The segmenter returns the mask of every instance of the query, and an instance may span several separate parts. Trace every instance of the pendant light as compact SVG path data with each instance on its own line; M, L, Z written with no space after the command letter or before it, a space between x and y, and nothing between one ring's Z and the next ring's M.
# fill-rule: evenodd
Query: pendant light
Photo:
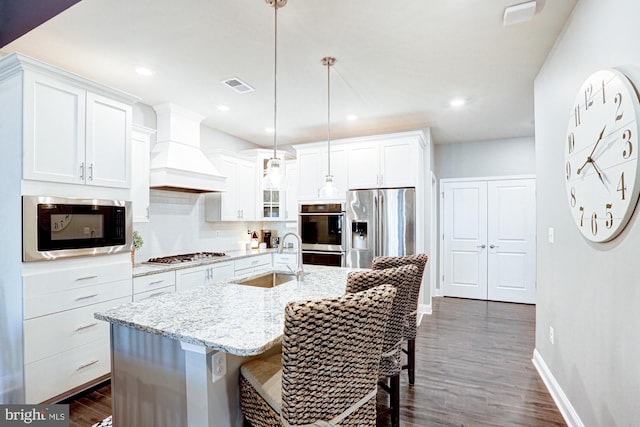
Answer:
M273 157L268 160L267 167L267 171L263 178L262 184L264 190L281 190L286 189L287 181L284 172L284 168L277 156L277 19L278 9L286 5L287 0L265 0L268 5L274 8L274 91L273 136Z
M333 177L331 173L331 142L330 119L330 67L334 65L337 59L333 57L324 57L321 61L322 65L327 67L327 174L325 177L325 181L319 192L319 196L322 198L335 198L339 197L338 189L334 186Z

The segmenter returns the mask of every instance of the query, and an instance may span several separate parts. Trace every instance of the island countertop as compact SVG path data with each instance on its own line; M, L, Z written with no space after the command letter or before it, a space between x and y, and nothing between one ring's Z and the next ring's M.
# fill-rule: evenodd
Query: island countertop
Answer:
M262 288L226 282L200 286L195 288L117 307L95 314L95 318L149 333L242 356L252 356L262 353L281 341L284 327L284 309L287 302L340 296L344 294L347 273L358 269L305 265L305 279L300 282L293 280L272 288ZM251 276L247 276L233 280L241 280Z

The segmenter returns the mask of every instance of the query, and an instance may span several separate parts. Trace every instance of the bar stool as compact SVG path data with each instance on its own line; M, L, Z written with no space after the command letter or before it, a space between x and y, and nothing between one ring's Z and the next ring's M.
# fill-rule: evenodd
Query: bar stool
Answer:
M348 273L346 292L358 292L384 284L391 284L396 287L397 291L385 330L382 351L382 356L379 369L379 380L378 385L389 394L389 407L383 410L378 411L379 418L387 415L391 416L392 426L399 427L400 403L400 374L402 369L401 358L401 347L407 307L409 307L410 293L414 278L417 273L417 267L411 265L375 271L353 272Z
M241 366L240 387L240 406L246 420L253 426L284 426L289 427L309 425L376 426L376 397L378 374L384 333L397 289L390 285L382 285L366 291L347 294L341 297L299 302L290 302L286 305L282 353L264 358L255 359Z
M407 365L403 365L401 369L408 369L409 384L415 384L415 342L417 334L417 317L418 299L424 272L428 259L427 254L413 254L415 255L375 257L372 263L372 270L383 270L389 268L394 268L406 265L413 265L417 267L418 271L412 281L411 296L407 309L407 313L405 325L403 332L403 338L407 343L407 349L401 349L407 356Z

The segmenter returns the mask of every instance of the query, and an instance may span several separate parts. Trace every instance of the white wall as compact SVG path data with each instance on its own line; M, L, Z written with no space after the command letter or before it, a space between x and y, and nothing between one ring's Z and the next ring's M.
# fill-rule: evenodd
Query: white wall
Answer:
M517 175L530 175L535 173L535 143L533 137L507 139L451 144L439 144L435 146L435 168L437 179L496 176Z
M546 238L538 238L536 349L575 412L575 418L588 426L640 426L638 399L640 388L640 271L640 212L636 212L630 223L618 238L607 244L591 244L581 237L571 218L564 186L564 144L567 126L576 94L583 80L596 70L626 64L640 67L639 29L640 3L636 0L581 0L577 4L564 30L535 80L536 156L538 236L547 236L548 227L555 228L555 244L549 244ZM549 326L554 327L555 345L549 342Z

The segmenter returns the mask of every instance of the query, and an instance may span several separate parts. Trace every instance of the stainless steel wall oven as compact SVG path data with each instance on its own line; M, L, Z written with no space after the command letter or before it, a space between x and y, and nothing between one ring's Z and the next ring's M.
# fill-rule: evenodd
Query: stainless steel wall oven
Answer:
M118 200L80 199L37 196L23 196L23 261L49 260L66 257L115 253L130 250L132 235L132 223L131 202Z
M341 203L327 203L325 204L300 204L299 215L299 231L302 241L302 247L303 263L319 265L345 266L345 255L346 251L343 228L344 224L345 206Z

